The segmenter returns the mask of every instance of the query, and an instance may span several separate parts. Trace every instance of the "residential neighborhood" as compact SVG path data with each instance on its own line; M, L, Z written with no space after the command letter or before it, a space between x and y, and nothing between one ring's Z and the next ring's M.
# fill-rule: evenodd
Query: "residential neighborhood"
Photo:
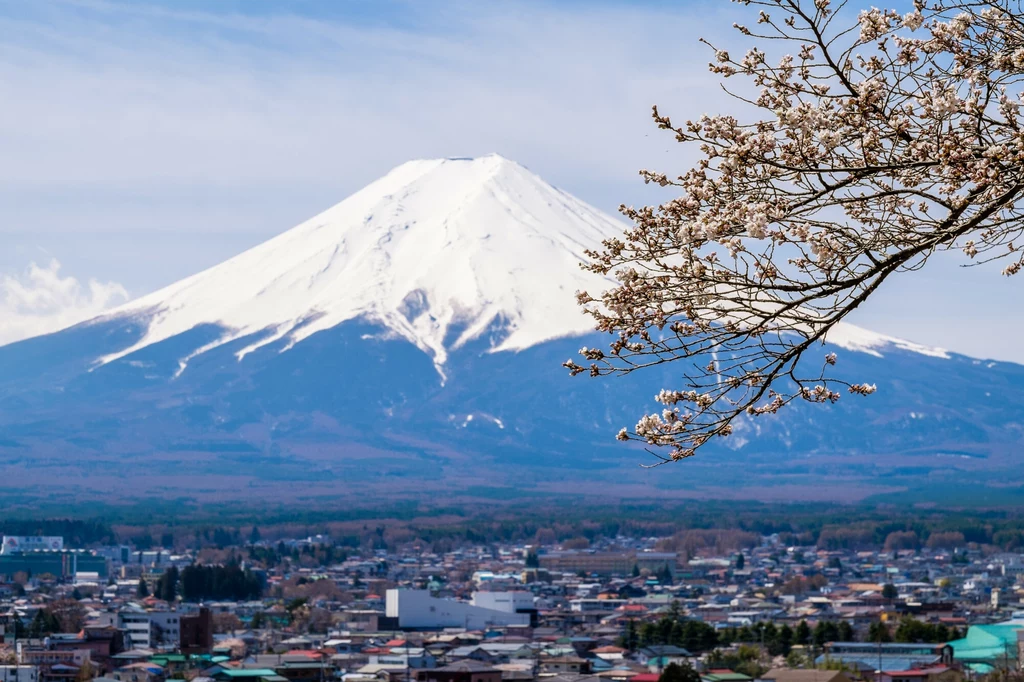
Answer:
M1024 661L1024 555L965 547L857 551L785 546L773 535L737 552L668 551L659 539L604 538L551 545L470 543L441 553L415 543L402 550L341 548L326 535L263 541L255 530L249 541L212 551L123 545L68 550L60 537L5 537L0 555L0 624L4 637L0 682L110 681L161 682L171 679L262 682L486 682L546 680L553 682L672 682L748 682L761 679L782 682L952 682L1016 673Z

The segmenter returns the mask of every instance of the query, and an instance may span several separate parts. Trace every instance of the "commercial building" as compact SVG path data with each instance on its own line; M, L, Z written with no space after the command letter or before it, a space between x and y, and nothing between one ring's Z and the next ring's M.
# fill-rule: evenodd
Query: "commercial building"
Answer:
M469 603L432 597L428 590L388 589L386 596L386 616L397 620L399 627L406 629L436 629L450 627L473 629L483 629L488 627L525 626L530 625L533 608L532 594L525 592L477 592L473 594L473 600Z
M0 555L5 555L22 552L46 550L51 551L59 551L63 549L63 537L57 536L7 536L5 535L0 546Z
M540 566L550 571L569 572L573 573L582 571L589 574L608 575L629 575L635 568L653 573L667 569L672 576L676 574L678 555L674 552L620 552L559 551L543 554L538 557Z
M62 581L73 580L79 573L87 573L99 578L106 578L109 574L109 562L106 558L98 556L91 552L79 550L32 550L7 553L0 553L0 579L10 580L19 573L23 573L31 577L49 574Z
M126 633L130 640L131 648L155 649L171 647L175 648L179 647L181 639L181 626L182 614L175 611L133 611L125 610L118 613L118 624Z

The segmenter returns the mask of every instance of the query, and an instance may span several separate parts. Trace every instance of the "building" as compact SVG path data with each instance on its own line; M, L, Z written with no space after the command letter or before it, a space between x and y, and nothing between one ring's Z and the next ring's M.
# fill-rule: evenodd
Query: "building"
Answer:
M831 670L823 670L789 669L784 669L773 669L764 674L762 679L777 682L853 682L847 672Z
M88 551L76 550L27 550L0 554L0 576L9 579L19 573L35 576L49 574L60 580L72 580L80 573L88 573L100 578L106 578L109 574L109 561L105 558Z
M416 682L502 682L502 671L487 664L471 661L460 661L443 667L430 670L421 670L416 673Z
M678 555L674 552L620 552L559 551L543 554L538 557L541 567L550 571L555 571L576 573L582 571L589 574L608 575L629 575L635 568L653 573L667 569L674 578L677 569Z
M971 625L964 637L949 643L955 660L976 673L985 674L996 669L1016 669L1018 654L1018 633L1024 630L1024 626L1013 624L995 624L991 625Z
M396 620L401 629L437 629L451 627L470 629L480 629L518 625L530 625L531 613L518 613L515 609L526 604L525 597L514 596L518 593L477 592L473 596L473 601L469 603L432 597L428 590L388 589L386 596L386 616ZM532 594L529 606L532 612Z
M203 654L210 653L213 647L213 632L212 613L208 608L202 607L198 613L181 616L179 622L179 647L182 654Z
M37 666L21 665L2 665L0 668L0 682L39 682L39 670Z
M0 555L6 555L25 552L46 550L49 551L58 551L63 550L63 537L57 536L5 536L0 547Z
M130 648L158 649L163 648L176 648L180 646L181 638L181 614L175 611L131 611L125 610L118 613L118 626L125 631L130 640Z
M85 626L80 633L72 634L53 634L48 639L50 649L59 651L88 650L93 666L101 671L108 671L112 668L111 664L112 658L126 650L126 636L124 632L112 626Z
M825 653L817 658L818 663L829 661L840 662L854 669L882 670L892 672L918 669L941 665L952 665L955 650L948 644L910 643L833 642L825 644Z

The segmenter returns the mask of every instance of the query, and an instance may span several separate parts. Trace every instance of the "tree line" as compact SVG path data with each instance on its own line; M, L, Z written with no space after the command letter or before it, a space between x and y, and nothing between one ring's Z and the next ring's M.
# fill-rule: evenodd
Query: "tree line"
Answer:
M786 656L796 646L813 646L819 650L830 642L855 642L859 639L856 631L848 621L820 620L813 628L803 619L794 628L787 624L777 625L771 622L718 629L701 621L683 618L676 612L653 622L628 621L619 642L620 647L632 650L654 645L674 645L685 649L694 654L701 654L736 644L762 646L771 656ZM958 638L962 635L955 627L925 622L904 616L892 631L887 623L877 622L871 624L864 641L873 642L927 643L944 643Z
M246 601L260 598L263 591L263 581L260 576L248 569L243 570L234 562L225 566L193 564L184 568L180 573L181 596L185 601L220 600Z

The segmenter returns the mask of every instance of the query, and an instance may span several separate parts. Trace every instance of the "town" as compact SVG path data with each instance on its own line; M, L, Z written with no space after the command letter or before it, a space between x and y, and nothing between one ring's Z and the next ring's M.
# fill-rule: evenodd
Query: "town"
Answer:
M676 548L669 538L598 537L529 543L463 542L440 551L414 540L401 549L343 546L325 534L266 540L254 526L245 540L221 531L217 546L195 548L121 545L69 548L62 536L4 536L0 560L0 622L4 636L2 682L213 680L217 682L486 682L546 680L553 682L745 682L762 678L783 682L955 682L966 679L1007 679L1024 661L1023 554L968 544L959 533L935 533L925 547L902 550L899 536L870 551L784 544L778 534L764 535L734 551L714 546Z

